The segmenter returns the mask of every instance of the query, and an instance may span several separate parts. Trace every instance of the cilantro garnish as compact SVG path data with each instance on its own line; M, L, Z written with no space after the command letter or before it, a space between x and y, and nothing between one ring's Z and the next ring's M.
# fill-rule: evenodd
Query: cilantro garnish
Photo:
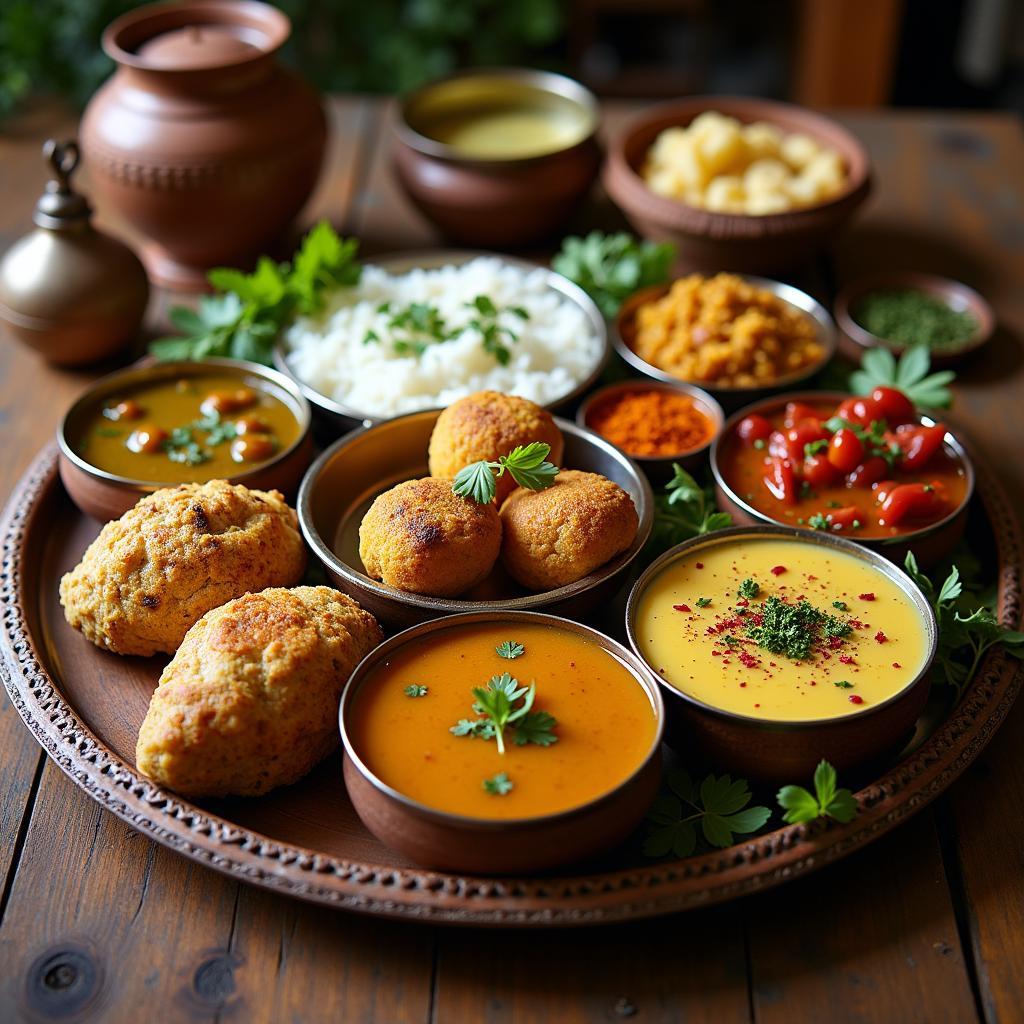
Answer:
M952 402L952 395L948 386L955 378L955 374L947 369L929 375L931 360L928 346L922 343L907 348L898 361L889 349L882 347L874 347L867 350L862 359L861 368L852 374L849 381L851 388L858 394L868 395L877 386L893 387L903 392L916 407L931 408L948 408Z
M805 443L804 448L805 458L817 455L827 451L829 446L829 441L826 439L819 439L812 442Z
M506 672L490 679L485 687L472 688L474 699L472 708L478 719L460 719L450 730L454 735L496 740L499 753L505 753L504 734L506 727L513 727L515 731L513 739L517 745L534 744L547 747L558 740L552 730L557 723L555 718L546 712L531 712L536 693L536 684L531 682L528 687L520 686L519 681Z
M808 518L807 523L808 526L815 530L829 530L829 522L826 516L821 513L816 513Z
M509 328L498 323L502 311L524 320L530 319L527 310L520 306L507 307L504 311L498 308L487 295L478 295L467 305L477 313L470 321L468 326L480 334L484 350L493 356L500 365L508 365L512 354L505 344L505 340L512 343L518 341L518 336Z
M405 687L404 694L408 697L413 698L417 698L425 696L428 694L428 687L424 685L411 684Z
M665 485L666 493L655 495L654 528L652 532L652 541L656 547L666 549L693 537L703 535L733 525L733 518L727 513L715 511L712 494L698 483L691 474L674 462L672 479Z
M837 680L833 682L835 686L842 689L846 689L853 688L854 684L846 680Z
M738 593L740 597L748 600L756 598L760 592L760 586L753 578L747 578L741 584L738 589Z
M808 822L821 817L830 817L841 823L852 821L858 810L858 805L850 790L836 788L837 778L836 771L829 762L821 760L814 773L815 794L800 786L790 785L781 788L777 795L778 804L786 810L783 820L790 824Z
M499 772L491 778L483 779L482 787L488 794L500 796L506 795L514 788L514 784L505 772Z
M496 651L499 656L508 660L512 660L524 654L526 648L521 644L514 641L504 641L496 647Z
M546 459L551 447L543 442L533 442L525 446L518 446L505 456L501 456L497 462L483 461L470 464L459 471L452 485L455 494L472 499L481 504L486 504L493 500L496 492L496 481L507 471L517 485L534 490L541 490L552 485L559 469Z
M773 654L784 655L793 660L803 661L809 658L815 646L823 638L844 638L852 632L850 624L818 609L805 600L791 604L771 595L760 607L760 621L749 621L744 624L745 635L759 646Z
M712 774L705 777L698 787L686 771L674 770L667 773L668 792L658 796L652 806L647 819L651 827L643 848L645 856L660 857L672 854L678 857L687 857L694 853L698 842L697 824L700 824L703 840L712 847L724 848L733 844L735 834L748 834L756 831L764 825L771 813L769 808L761 806L747 807L752 797L747 781L741 779L733 780L728 774L717 777Z
M845 602L840 600L832 601L832 607L840 611L845 612L849 610L848 606Z
M712 602L711 598L704 597L700 597L695 601L696 607L704 608L710 606Z

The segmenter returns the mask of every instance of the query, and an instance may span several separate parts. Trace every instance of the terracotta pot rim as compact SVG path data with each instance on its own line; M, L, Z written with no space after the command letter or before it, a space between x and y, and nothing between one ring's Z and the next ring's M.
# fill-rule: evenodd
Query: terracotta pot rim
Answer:
M733 526L687 540L666 551L647 567L631 589L626 605L626 630L630 648L654 673L653 667L644 655L636 635L635 618L640 598L652 580L670 564L696 549L743 537L780 537L812 545L837 549L868 563L897 585L913 601L925 625L927 644L926 655L918 672L898 691L879 703L853 714L810 720L785 720L765 719L716 707L674 687L655 672L655 678L670 698L678 698L688 705L711 716L757 731L778 732L808 732L837 729L885 712L919 686L927 685L938 642L938 626L932 606L921 590L902 569L879 552L837 535L805 530L773 522L757 526Z
M489 832L524 831L566 823L599 810L638 780L653 759L659 756L664 734L666 711L660 685L645 661L629 648L592 627L561 616L538 611L481 610L452 615L411 626L392 636L366 655L353 671L344 688L339 706L338 721L345 756L365 779L380 793L419 817L448 828ZM648 749L632 772L609 790L579 805L557 812L518 818L487 819L440 810L407 796L382 780L367 766L357 752L346 727L346 720L355 695L367 676L393 651L424 635L474 623L498 621L505 622L510 620L552 626L585 636L593 640L607 653L623 664L651 700L656 722L655 734Z
M805 391L772 396L752 403L738 410L729 417L711 448L710 463L715 484L737 506L766 526L797 530L805 535L822 536L819 531L805 530L782 523L751 505L735 492L725 479L720 466L720 446L741 420L748 415L785 406L789 402L839 402L855 396L845 392L825 391ZM942 442L954 452L964 466L967 485L965 496L961 503L942 519L913 531L891 537L867 538L846 541L856 546L883 554L886 548L907 545L924 539L950 526L967 508L974 495L976 476L973 463L963 443L950 429ZM932 417L919 415L918 419L925 425L934 425L937 421Z
M124 13L110 23L102 34L101 41L104 52L119 65L162 75L181 76L243 66L264 60L278 51L291 35L291 21L283 11L260 0L161 0ZM235 58L181 68L155 66L135 51L137 47L162 32L195 24L221 25L250 28L262 34L265 41L251 53L241 54Z

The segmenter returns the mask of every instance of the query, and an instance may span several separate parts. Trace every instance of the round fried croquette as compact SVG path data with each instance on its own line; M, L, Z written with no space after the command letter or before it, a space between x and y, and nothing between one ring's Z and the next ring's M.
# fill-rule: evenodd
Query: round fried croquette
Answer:
M561 471L551 486L539 491L517 488L500 508L503 531L501 558L510 575L526 588L536 591L545 591L576 582L632 545L638 529L638 516L631 497L619 486L601 475L573 470Z
M189 628L207 611L247 592L297 583L305 570L306 556L295 514L278 491L262 492L218 480L154 491L117 520L107 523L86 551L80 563L60 581L60 597L68 623L96 645L125 656L175 652Z
M428 455L430 474L435 477L452 478L465 466L478 461L495 461L518 446L536 442L548 443L551 449L547 460L560 466L564 448L563 436L549 412L535 403L523 398L492 391L481 391L458 400L441 412L430 439ZM498 507L517 485L507 472L496 482L496 503Z
M501 523L494 503L482 504L453 493L451 480L428 477L399 484L376 498L361 522L359 553L367 574L403 591L442 597L455 597L483 580L490 572L498 556L501 542Z
M298 780L339 745L337 711L342 690L354 667L383 637L375 618L350 598L327 586L267 590L244 595L206 613L187 633L177 652L162 673L137 739L136 762L139 770L162 785L188 796L258 795Z

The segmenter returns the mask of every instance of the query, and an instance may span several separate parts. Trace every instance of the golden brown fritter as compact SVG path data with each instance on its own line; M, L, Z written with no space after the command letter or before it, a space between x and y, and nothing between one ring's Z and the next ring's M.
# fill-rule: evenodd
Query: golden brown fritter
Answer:
M143 655L175 651L188 629L207 611L247 592L297 583L305 568L306 556L295 514L278 491L260 492L220 480L159 490L144 498L118 520L106 524L77 567L62 578L59 592L67 621L96 645L120 654Z
M533 402L523 398L492 391L481 391L460 399L442 411L433 430L428 451L430 474L435 477L454 478L464 466L479 461L495 461L516 447L536 441L550 444L551 450L547 460L560 466L564 448L563 436L549 412ZM498 507L517 485L508 473L497 480L496 502Z
M550 590L579 580L630 546L638 531L638 516L631 497L619 486L601 475L573 470L559 472L552 487L537 491L519 488L512 493L501 508L503 537L501 557L508 572L522 585L534 591Z
M257 795L298 780L339 744L338 708L341 691L356 664L383 639L377 620L352 600L329 586L266 590L244 595L206 613L188 632L176 655L164 669L139 734L135 757L139 770L159 783L187 796Z
M491 503L483 505L453 493L451 480L430 477L402 483L377 497L360 523L360 556L367 574L403 591L443 597L457 596L483 580L490 572L498 556L501 542L501 523L495 506Z

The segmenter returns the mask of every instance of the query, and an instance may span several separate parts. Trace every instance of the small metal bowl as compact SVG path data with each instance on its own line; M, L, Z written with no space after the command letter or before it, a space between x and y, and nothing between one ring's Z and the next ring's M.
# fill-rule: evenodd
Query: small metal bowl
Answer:
M519 873L546 869L594 855L621 842L639 825L657 791L661 776L661 742L666 712L659 688L642 660L612 639L587 626L551 615L532 612L491 610L458 615L414 626L384 642L362 660L351 676L342 695L338 718L344 747L344 778L353 806L368 829L384 843L425 867L482 874ZM657 720L655 736L638 769L611 791L579 807L553 814L510 820L481 819L438 811L402 794L371 773L355 748L347 726L355 697L368 676L406 643L429 634L469 624L489 622L541 624L570 630L596 642L629 670L651 700Z
M237 376L239 384L270 394L284 403L294 415L300 429L295 441L268 461L232 475L229 482L257 489L278 489L291 499L313 456L310 407L297 386L290 378L264 365L236 360L211 358L200 361L152 362L120 370L96 381L72 404L58 428L59 473L66 490L80 510L103 523L118 518L147 494L176 484L117 476L94 466L75 451L74 440L81 434L81 422L107 399L151 382L202 376L214 372L220 376Z
M477 251L437 250L436 251L393 254L375 259L373 265L394 275L407 273L416 269L430 270L450 265L459 266L482 256L496 256L506 263L529 271L542 270L551 288L579 306L595 331L602 351L591 371L576 387L546 407L554 411L567 410L596 383L609 359L611 351L606 321L591 299L583 290L563 276L536 263L500 254ZM280 339L273 352L275 366L294 381L328 427L336 431L348 431L360 426L370 426L393 417L367 413L337 401L319 391L296 375L287 363L287 347Z
M891 537L871 538L855 538L854 543L877 551L901 566L908 551L913 551L920 566L925 569L939 562L956 546L966 527L969 506L975 488L975 473L972 461L963 445L950 431L944 436L944 446L963 464L967 483L965 497L959 506L942 519L913 531ZM728 419L712 446L710 459L718 507L732 515L735 522L744 525L770 524L795 529L804 534L816 533L809 528L791 527L758 510L733 490L725 478L721 464L721 451L742 419L754 413L770 418L780 412L788 402L837 405L851 395L836 392L810 391L777 396L754 403L739 410ZM924 425L933 425L937 421L922 415L918 420Z
M776 525L733 527L683 542L656 559L639 578L630 593L626 610L626 628L630 646L659 679L666 702L666 742L736 775L775 784L810 778L818 762L825 757L841 774L878 763L896 754L909 738L927 700L930 684L929 670L937 647L938 629L929 600L903 571L877 552L836 536ZM754 538L782 539L851 554L896 583L915 605L925 626L927 655L920 671L901 691L867 710L844 716L810 721L770 721L718 708L680 691L663 679L644 657L642 638L638 636L636 618L641 597L652 581L671 564L700 550Z
M731 411L745 404L805 382L821 371L834 355L837 347L837 335L834 322L826 309L812 296L789 284L750 275L739 275L742 279L755 287L766 290L807 316L814 322L816 339L825 351L819 361L794 373L781 377L769 384L744 387L720 386L710 382L700 382L700 386L716 399L726 411ZM635 320L638 308L663 296L671 289L671 283L644 289L630 296L623 304L615 321L612 342L617 353L633 368L649 378L670 383L677 383L682 379L649 363L637 354L631 345L635 332Z
M607 385L590 394L579 407L576 416L576 424L589 430L595 430L588 421L589 414L608 397L627 393L661 391L687 395L712 423L713 430L706 442L695 448L667 456L643 456L620 449L642 468L653 485L661 485L672 477L674 462L693 472L706 462L712 444L722 430L725 418L721 405L708 393L695 385L679 381L673 383L639 380L626 380Z
M439 412L425 410L352 431L321 454L308 471L301 485L297 504L300 527L309 546L325 568L332 582L389 627L401 628L447 615L470 611L548 610L576 618L607 602L618 588L620 575L639 554L650 533L653 520L653 496L647 480L634 463L613 446L596 435L562 419L555 419L565 438L564 466L605 475L624 489L634 501L639 521L636 538L627 550L577 582L547 592L527 592L511 581L497 565L491 576L471 592L472 597L450 599L407 593L366 576L358 554L358 528L369 506L378 495L402 481L428 476L426 449Z
M961 345L951 348L930 348L930 356L933 367L947 367L959 364L990 340L995 330L995 315L990 305L977 291L958 281L933 275L913 272L883 272L860 279L840 291L834 303L835 319L847 343L843 346L852 357L859 360L865 350L875 347L888 348L896 357L903 353L904 347L869 332L854 319L853 311L864 295L881 290L902 290L923 292L937 299L956 311L970 313L977 322L977 329Z

